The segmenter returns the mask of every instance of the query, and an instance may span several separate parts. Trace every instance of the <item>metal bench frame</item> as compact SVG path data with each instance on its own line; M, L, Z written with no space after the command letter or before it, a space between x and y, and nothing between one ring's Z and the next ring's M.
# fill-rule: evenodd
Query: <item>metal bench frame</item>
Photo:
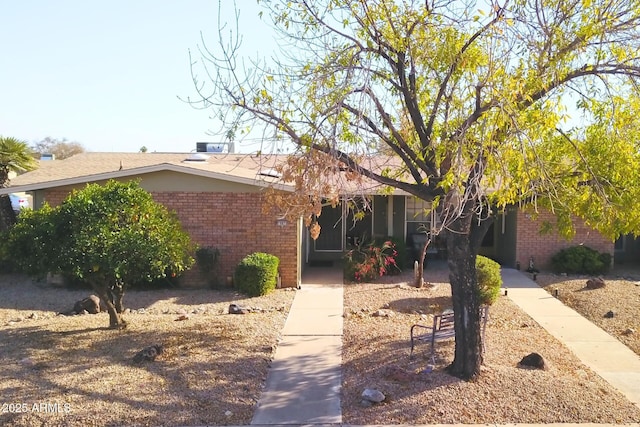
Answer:
M411 351L410 356L412 358L417 341L428 341L430 344L430 356L433 363L435 363L435 343L449 338L455 337L455 319L453 311L447 311L440 314L434 315L432 326L417 324L412 325L410 330L411 338ZM489 306L483 305L480 309L481 335L482 352L485 352L485 330L489 315ZM417 333L415 329L423 329L427 331L421 334Z

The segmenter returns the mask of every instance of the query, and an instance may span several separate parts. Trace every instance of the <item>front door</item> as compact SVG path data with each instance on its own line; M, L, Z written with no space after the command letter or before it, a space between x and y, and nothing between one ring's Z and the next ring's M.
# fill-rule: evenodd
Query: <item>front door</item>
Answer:
M317 219L321 228L319 236L314 242L314 250L317 252L342 252L344 239L344 225L342 213L342 203L334 208L330 206L324 207L321 214Z

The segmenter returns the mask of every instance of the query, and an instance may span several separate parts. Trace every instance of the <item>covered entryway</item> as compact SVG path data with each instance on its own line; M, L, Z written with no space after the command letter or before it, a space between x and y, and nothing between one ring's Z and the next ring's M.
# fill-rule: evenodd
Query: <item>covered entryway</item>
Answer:
M372 217L371 212L366 212L365 217L354 222L354 212L348 208L346 202L341 202L337 207L325 206L317 220L321 228L320 234L316 240L311 239L307 230L304 237L306 249L306 261L309 266L331 266L342 260L345 251L362 239L369 240L372 235Z

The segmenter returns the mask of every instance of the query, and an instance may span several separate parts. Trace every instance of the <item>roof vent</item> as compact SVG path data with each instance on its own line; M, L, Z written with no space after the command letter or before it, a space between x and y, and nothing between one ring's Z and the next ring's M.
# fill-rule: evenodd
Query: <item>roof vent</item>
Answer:
M190 162L206 162L209 158L209 156L205 154L201 153L193 153L187 158L183 161Z
M272 168L268 169L260 170L259 175L262 176L276 178L281 178L282 175L277 171L274 169L270 169Z

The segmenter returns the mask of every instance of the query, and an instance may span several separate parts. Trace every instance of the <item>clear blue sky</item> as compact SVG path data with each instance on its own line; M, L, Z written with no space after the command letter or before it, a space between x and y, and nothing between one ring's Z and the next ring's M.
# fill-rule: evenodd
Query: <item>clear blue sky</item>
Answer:
M0 4L0 135L14 137L33 143L49 137L81 142L88 151L121 151L134 152L144 145L151 151L191 151L197 141L221 141L221 137L207 135L207 130L217 128L209 118L212 112L197 110L177 99L195 95L189 67L189 48L196 55L202 31L210 45L217 41L218 0L109 0L24 0L14 1L4 0ZM240 31L243 37L244 54L252 56L273 49L273 40L268 26L259 20L256 0L237 0L240 11ZM222 20L234 24L233 1L223 0ZM252 147L246 145L241 151L253 151Z

